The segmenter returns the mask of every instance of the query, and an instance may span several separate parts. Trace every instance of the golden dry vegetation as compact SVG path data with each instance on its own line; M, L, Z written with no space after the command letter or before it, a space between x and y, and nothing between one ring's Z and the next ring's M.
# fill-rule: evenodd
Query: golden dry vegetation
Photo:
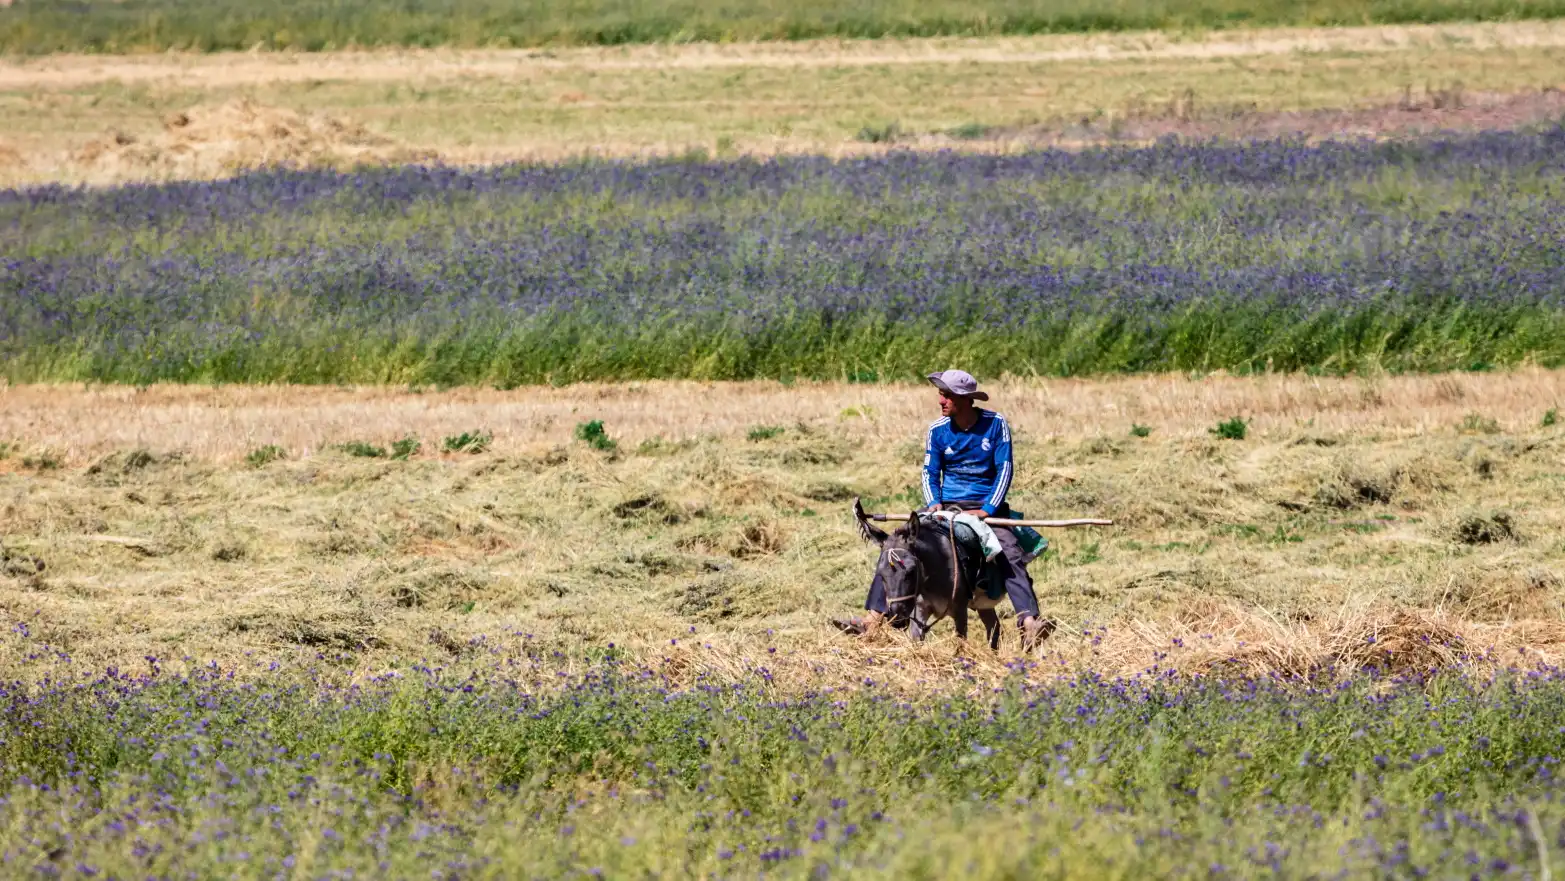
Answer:
M0 185L48 181L89 182L212 176L280 160L333 165L434 157L457 164L599 155L634 156L702 151L715 155L815 152L846 156L898 147L1004 150L1154 137L1168 125L1215 124L1246 115L1337 109L1388 108L1427 114L1435 127L1472 125L1461 112L1508 105L1509 96L1565 86L1565 22L1239 31L1184 35L1152 34L637 47L528 51L347 52L321 55L253 54L203 56L57 57L0 62L0 112L9 124L0 137ZM885 130L895 122L900 138L867 144L859 133ZM1529 115L1559 113L1548 101ZM1351 129L1374 132L1373 119Z
M922 386L648 383L507 391L173 387L0 389L0 546L0 610L82 661L136 667L144 657L239 660L316 651L366 673L419 658L473 654L476 640L529 643L583 658L614 645L680 675L745 676L764 664L781 688L872 679L913 683L958 675L997 679L1018 650L1010 628L1000 655L957 646L947 624L923 647L895 635L852 641L826 622L860 605L873 559L847 516L853 496L895 512L909 509L932 395ZM996 385L995 401L1019 436L1013 505L1032 516L1109 516L1116 527L1055 533L1052 554L1032 566L1044 606L1064 625L1037 659L1040 671L1085 666L1119 674L1161 663L1194 673L1234 662L1252 670L1306 671L1317 664L1435 666L1463 653L1492 651L1494 662L1560 657L1565 647L1565 425L1543 426L1545 412L1565 402L1565 372L1359 378L1165 376L1084 381L1011 379ZM424 446L407 461L349 456L335 445L358 440L386 448L410 435ZM442 439L466 431L493 433L483 453L441 453ZM617 449L597 450L572 435L587 420L602 420ZM1236 415L1249 422L1245 440L1220 440L1209 429ZM247 462L250 452L274 443L288 454L275 462Z

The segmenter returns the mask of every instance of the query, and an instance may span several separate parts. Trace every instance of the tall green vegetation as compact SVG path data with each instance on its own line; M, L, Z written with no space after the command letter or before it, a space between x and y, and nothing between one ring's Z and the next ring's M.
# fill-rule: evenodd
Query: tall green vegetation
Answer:
M0 51L11 54L65 52L212 51L260 48L313 51L362 46L524 47L706 41L792 40L828 37L850 38L1006 35L1156 29L1179 30L1246 26L1390 24L1557 18L1565 14L1565 0L1319 0L1303 4L1294 0L970 0L743 0L723 4L691 0L405 0L392 4L367 0L205 0L24 0L0 11Z
M962 363L978 373L1074 375L1165 370L1316 371L1484 369L1521 363L1565 365L1565 126L1394 143L1176 144L1006 156L895 153L874 159L601 162L472 170L405 168L343 172L264 172L229 181L81 191L58 188L0 193L0 375L19 381L178 381L514 385L647 378L918 378L933 364Z
M72 865L78 876L270 877L300 865L329 878L351 874L442 877L711 876L821 877L840 873L889 877L1185 877L1334 874L1356 877L1417 877L1455 865L1536 867L1556 852L1551 836L1564 818L1554 769L1565 743L1558 721L1565 699L1558 671L1488 682L1455 673L1405 679L1358 676L1342 686L1216 675L1184 682L1156 674L1110 682L1090 675L1042 684L1022 676L992 694L926 689L915 702L868 681L858 692L792 696L771 691L763 664L747 683L704 680L685 688L627 664L611 645L592 658L509 657L486 672L420 666L344 686L330 670L169 673L151 656L143 673L73 678L6 692L0 729L0 845L15 863ZM536 692L518 678L554 683Z

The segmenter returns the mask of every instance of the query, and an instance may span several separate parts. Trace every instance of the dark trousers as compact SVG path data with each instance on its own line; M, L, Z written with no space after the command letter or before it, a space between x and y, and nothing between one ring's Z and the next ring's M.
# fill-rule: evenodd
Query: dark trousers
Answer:
M995 576L1003 579L1007 595L1017 615L1019 621L1029 617L1040 615L1039 607L1029 575L1021 560L1022 552L1013 531L1004 527L992 527L1003 551L987 564ZM888 611L886 589L878 571L871 584L865 606L866 610L884 614ZM997 517L1007 516L1008 512L1003 510L996 513Z

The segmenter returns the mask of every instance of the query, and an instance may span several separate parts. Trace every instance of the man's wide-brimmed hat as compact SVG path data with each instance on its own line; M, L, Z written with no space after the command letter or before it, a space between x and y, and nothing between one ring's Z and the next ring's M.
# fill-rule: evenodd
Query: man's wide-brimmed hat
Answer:
M989 399L987 394L979 390L977 382L971 374L961 370L948 370L941 372L929 374L927 378L938 388L954 396L963 397L969 397L979 401L985 401Z

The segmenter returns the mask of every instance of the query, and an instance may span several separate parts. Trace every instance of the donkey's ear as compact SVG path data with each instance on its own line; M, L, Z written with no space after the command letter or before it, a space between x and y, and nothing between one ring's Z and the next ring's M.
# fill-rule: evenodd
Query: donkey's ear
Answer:
M910 513L908 520L907 534L910 541L916 539L919 531L920 519L917 510Z
M860 499L855 498L854 507L854 515L861 536L864 540L878 544L884 544L888 537L886 532L871 524L862 506Z

